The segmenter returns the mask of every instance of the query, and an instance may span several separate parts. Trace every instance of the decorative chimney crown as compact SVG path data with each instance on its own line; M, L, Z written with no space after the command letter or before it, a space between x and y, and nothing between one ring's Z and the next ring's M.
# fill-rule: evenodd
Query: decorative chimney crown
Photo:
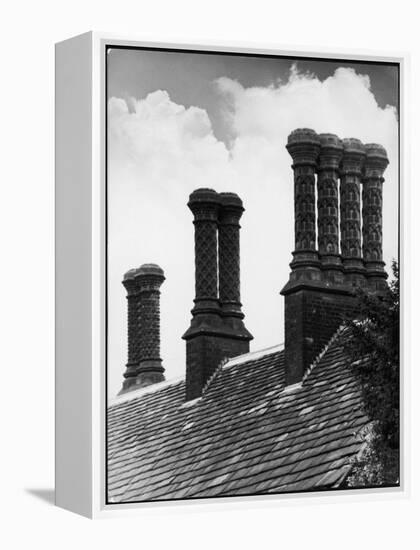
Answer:
M135 277L138 270L138 268L132 268L125 273L123 277L123 282L127 281L134 280Z
M219 195L220 203L225 207L231 207L240 209L242 213L244 211L243 204L242 200L240 198L236 193L228 192L221 192L223 193L219 193Z
M343 140L343 144L344 152L343 150L342 169L342 175L354 175L359 176L362 172L363 165L366 155L365 151L365 147L361 141L356 138L346 138Z
M337 136L333 134L327 133L319 134L320 144L319 167L320 170L329 169L338 170L342 156L343 150L343 145L341 139Z
M382 177L385 170L389 163L387 153L384 147L379 144L370 143L365 145L366 156L365 167L365 177Z
M314 130L306 128L294 130L288 137L287 149L293 160L294 166L305 165L311 165L316 166L316 163L320 147L320 139L318 135Z
M135 269L136 275L155 275L159 276L164 277L164 273L162 268L160 268L157 264L151 263L146 263L148 264L143 264L141 267L136 270Z
M220 201L218 193L212 189L206 188L199 188L189 195L189 199L188 206L195 216L194 222L207 220L212 221L217 221L217 217Z

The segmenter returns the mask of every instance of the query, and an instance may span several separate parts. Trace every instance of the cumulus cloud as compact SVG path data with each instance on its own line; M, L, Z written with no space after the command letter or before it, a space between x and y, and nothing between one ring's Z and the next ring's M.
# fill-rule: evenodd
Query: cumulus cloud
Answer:
M192 217L186 206L189 193L199 187L211 187L219 191L233 191L239 193L246 207L241 238L242 296L247 326L254 335L254 350L283 340L283 300L278 293L287 280L293 244L293 184L290 158L285 148L288 134L297 127L310 127L319 132L331 132L343 137L357 137L365 142L378 142L386 146L390 159L384 186L384 226L385 258L388 263L397 252L398 125L394 107L380 108L371 92L369 78L347 68L338 68L333 76L321 82L315 75L299 73L293 66L288 80L271 86L245 88L238 82L226 77L217 79L216 87L233 136L228 146L214 135L211 122L205 110L195 106L187 108L172 101L167 91L158 90L141 99L110 98L108 106L109 120L109 147L108 164L109 186L110 340L110 394L118 391L124 366L126 349L126 319L124 290L120 282L124 271L145 262L157 262L164 268L167 278L162 289L162 354L169 377L183 374L185 366L184 342L179 338L188 326L194 290L193 234Z

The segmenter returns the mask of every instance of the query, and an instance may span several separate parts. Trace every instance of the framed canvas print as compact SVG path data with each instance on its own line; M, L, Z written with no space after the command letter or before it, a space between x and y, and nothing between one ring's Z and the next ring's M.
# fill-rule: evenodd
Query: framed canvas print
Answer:
M400 267L404 270L400 238L404 126L404 57L237 46L147 43L88 33L56 45L56 268L57 274L56 369L56 504L91 517L139 507L198 502L227 502L317 496L369 498L370 493L402 494L406 488L403 364L400 351Z

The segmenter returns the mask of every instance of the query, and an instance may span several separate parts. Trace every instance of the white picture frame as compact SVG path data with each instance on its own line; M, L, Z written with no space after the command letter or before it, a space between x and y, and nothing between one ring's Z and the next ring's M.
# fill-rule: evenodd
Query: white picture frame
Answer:
M404 218L407 193L405 182L405 169L407 165L406 86L407 56L330 50L308 52L298 48L266 45L257 48L244 44L181 44L137 41L108 34L90 32L56 44L56 505L91 518L133 513L141 509L163 506L195 506L197 502L176 502L132 504L111 504L106 502L105 493L106 476L105 449L106 444L105 423L106 393L105 367L106 329L106 195L105 174L106 128L105 124L106 96L105 67L107 46L120 45L138 47L247 53L273 55L307 56L318 58L398 62L400 69L401 102L400 169L400 218L403 307L405 303ZM403 333L401 362L402 470L401 486L397 488L353 490L330 494L254 496L212 500L212 506L246 506L250 499L261 506L302 498L314 500L347 498L356 500L386 498L400 498L409 492L409 474L407 445L408 377Z

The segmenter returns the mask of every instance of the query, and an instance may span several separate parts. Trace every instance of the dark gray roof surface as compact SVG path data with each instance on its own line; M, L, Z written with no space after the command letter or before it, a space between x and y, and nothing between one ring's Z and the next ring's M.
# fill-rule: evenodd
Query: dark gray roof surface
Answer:
M127 394L110 406L108 413L108 496L110 502L122 502L291 492L320 490L337 487L347 474L350 460L362 447L356 433L367 421L362 412L360 395L338 340L333 340L305 377L301 385L285 388L283 354L278 348L233 359L216 371L200 399L185 403L185 381L166 382Z

